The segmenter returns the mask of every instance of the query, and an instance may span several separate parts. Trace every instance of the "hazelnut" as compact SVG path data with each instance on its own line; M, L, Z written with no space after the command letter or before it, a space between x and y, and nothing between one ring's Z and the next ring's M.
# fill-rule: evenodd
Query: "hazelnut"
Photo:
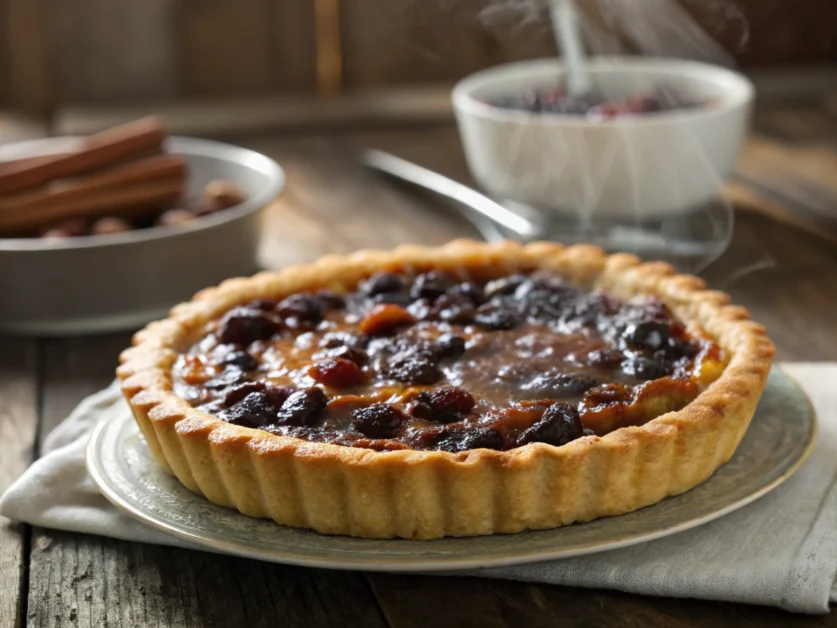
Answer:
M197 200L197 201L190 205L190 210L197 216L203 216L215 213L224 209L220 202L216 199L208 196L203 196Z
M247 195L240 187L228 181L222 180L212 180L204 189L204 196L210 199L217 201L221 206L224 209L237 205L247 200Z
M87 230L85 222L80 219L72 219L57 223L52 225L40 233L40 237L45 238L62 238L82 236L87 234Z
M157 226L175 226L185 224L195 219L196 215L190 210L180 208L176 208L167 211L163 213L156 219L155 224Z
M104 235L122 233L132 230L131 224L127 221L118 217L103 217L94 222L92 226L91 233L95 235Z

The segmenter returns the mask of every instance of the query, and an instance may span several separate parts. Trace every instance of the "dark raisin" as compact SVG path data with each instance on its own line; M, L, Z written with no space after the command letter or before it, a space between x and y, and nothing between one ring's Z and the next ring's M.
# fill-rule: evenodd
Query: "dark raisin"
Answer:
M590 365L601 368L613 369L618 367L624 359L624 355L621 351L614 349L601 349L589 353L587 357L587 361Z
M382 303L387 303L396 305L407 308L413 301L409 294L405 293L396 293L387 292L374 295L371 299L373 304Z
M335 358L339 358L351 361L359 365L363 365L367 363L369 358L368 354L364 351L350 346L342 346L328 351L328 356Z
M598 385L597 380L585 375L553 372L548 371L537 375L529 381L522 384L520 389L531 393L541 398L562 399L579 397L592 388Z
M466 343L464 337L451 333L447 333L439 336L435 341L432 348L435 355L440 359L457 358L465 352L466 348Z
M219 331L219 338L222 343L227 343L247 345L255 341L268 338L280 329L278 323L265 312L257 309L245 307L236 307L222 318Z
M224 404L229 407L242 400L248 395L253 392L263 392L266 386L261 382L243 382L228 389L225 393L224 400Z
M655 351L662 348L668 344L669 336L669 325L657 322L649 321L630 325L624 331L622 337L628 348L643 350Z
M398 354L390 359L386 369L386 374L398 381L409 384L423 384L425 385L434 383L442 377L442 374L433 360L419 354L408 354Z
M478 449L483 449L502 450L504 447L504 440L502 435L496 429L489 427L478 427L466 432L459 444L459 451Z
M277 425L310 425L326 410L327 399L321 388L311 387L292 393L285 401L277 414Z
M485 295L482 288L479 284L472 282L463 282L453 286L448 290L448 294L458 296L462 296L468 298L473 305L477 306L482 304L485 300Z
M574 406L559 402L550 406L544 413L541 419L520 434L516 442L516 446L520 446L534 442L541 442L557 446L563 445L583 435L583 428L578 411Z
M276 405L280 409L284 403L297 389L291 386L269 386L264 389L264 392L272 403Z
M372 296L385 293L398 293L404 290L403 278L397 274L388 272L377 272L371 276L359 286L359 291L368 296Z
M432 309L435 318L443 321L462 324L470 323L473 319L475 310L472 301L466 297L444 294L439 297L435 302Z
M544 299L548 294L553 297L566 298L577 294L578 290L566 282L563 278L557 277L540 277L536 278L531 278L521 283L514 292L515 298Z
M256 391L248 394L240 401L218 415L220 419L238 425L257 428L274 422L279 408L265 393Z
M258 367L259 363L257 359L251 354L245 351L234 351L225 355L222 360L222 364L227 365L234 366L244 371L248 371L253 370Z
M653 380L662 378L671 375L674 369L673 365L660 358L654 357L646 357L638 355L632 356L623 361L621 368L624 373L641 380Z
M278 301L274 299L256 299L248 304L248 307L261 310L267 311L272 310L278 305Z
M484 294L486 298L490 299L496 296L505 295L512 295L523 282L527 280L527 277L523 275L511 275L513 276L503 277L489 281L484 287Z
M377 403L370 406L355 410L352 414L352 423L355 429L370 438L383 439L396 437L405 418L397 408L385 403Z
M418 394L410 409L410 413L417 418L443 423L447 423L460 420L472 410L475 404L474 397L464 389L455 387L445 387L430 391L424 391Z
M365 341L363 337L346 332L329 332L324 334L319 343L320 347L328 349L343 347L362 348Z
M445 426L432 426L434 427L421 428L408 430L406 440L412 449L421 450L428 450L436 448L442 442L452 439L450 427Z
M437 298L444 294L452 284L450 277L444 274L434 272L430 272L417 276L410 290L410 296L414 299L426 298L432 300Z
M316 381L332 388L350 388L359 385L363 380L363 374L356 362L342 358L331 358L316 363L309 368L309 375Z
M431 320L437 317L433 302L427 299L419 299L411 302L407 307L407 311L417 320Z
M227 367L222 373L203 384L204 388L212 390L218 390L239 384L247 380L245 373L241 370L235 367Z
M520 315L515 311L504 305L500 305L493 303L488 303L478 308L474 317L475 323L489 330L507 330L516 327L521 321Z
M296 323L295 327L301 324L317 324L323 319L323 306L319 300L314 296L309 294L301 293L292 295L279 303L276 309L280 316L290 322Z
M317 298L325 309L332 310L338 310L345 307L345 297L330 290L321 290L316 293Z
M700 352L700 348L697 344L684 340L673 338L669 338L667 344L664 348L664 352L667 358L674 360L678 360L683 358L692 359L696 357Z
M411 325L415 322L414 317L402 307L390 304L378 304L361 321L359 326L361 331L366 335L384 336L393 334L398 328Z

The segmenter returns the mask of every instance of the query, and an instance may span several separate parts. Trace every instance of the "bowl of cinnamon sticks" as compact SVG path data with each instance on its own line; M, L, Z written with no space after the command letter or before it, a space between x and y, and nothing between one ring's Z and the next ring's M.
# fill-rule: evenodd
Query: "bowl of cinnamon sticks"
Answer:
M229 277L251 274L258 270L257 251L260 229L260 211L276 198L284 186L284 172L272 159L251 150L208 140L168 136L159 119L147 118L86 137L60 137L1 145L0 150L0 332L57 335L92 333L136 328L159 316L200 289Z

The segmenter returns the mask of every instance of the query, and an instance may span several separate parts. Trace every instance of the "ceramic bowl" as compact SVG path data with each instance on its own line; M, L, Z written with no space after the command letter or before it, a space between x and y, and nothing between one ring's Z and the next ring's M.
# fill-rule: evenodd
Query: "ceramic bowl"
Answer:
M585 116L533 113L489 105L498 97L561 84L565 69L559 60L545 59L501 65L470 75L458 83L453 90L453 104L468 164L474 178L495 198L527 204L540 210L583 219L628 220L660 219L694 210L716 197L725 179L734 168L748 125L754 90L748 78L724 68L685 60L636 57L604 57L591 60L589 67L594 90L611 100L660 89L671 89L680 97L705 103L696 108L604 119Z
M155 227L118 234L56 239L0 239L0 332L45 335L85 334L136 328L151 320L164 316L170 307L191 297L197 291L231 277L248 275L258 270L257 249L260 232L260 213L282 190L286 176L272 159L250 150L207 140L173 137L166 144L167 151L185 158L189 169L187 197L197 197L205 185L213 179L223 179L240 186L248 195L247 202L176 227ZM0 160L72 150L78 139L65 137L16 143L0 147Z

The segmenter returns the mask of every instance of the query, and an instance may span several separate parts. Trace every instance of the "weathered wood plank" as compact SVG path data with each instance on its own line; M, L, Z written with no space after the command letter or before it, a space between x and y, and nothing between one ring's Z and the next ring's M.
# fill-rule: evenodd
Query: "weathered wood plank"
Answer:
M463 235L474 235L474 231L458 217L444 210L440 211L418 197L405 194L395 185L361 167L353 157L351 144L337 139L303 139L299 140L252 140L247 144L274 157L286 168L288 175L287 190L269 210L262 249L265 265L272 267L312 260L325 253L350 251L360 248L386 248L406 243L440 244ZM417 132L414 137L422 144L421 133Z
M31 463L35 444L37 420L37 346L34 340L0 338L0 433L0 493ZM0 628L22 626L24 610L27 560L26 549L28 530L25 526L14 524L0 517Z
M346 86L356 88L394 84L429 82L457 79L478 69L509 61L555 54L555 47L548 20L531 20L529 14L511 10L492 11L502 4L481 0L477 2L393 2L386 0L353 0L341 4L344 80Z
M157 98L168 98L176 94L177 64L174 25L174 0L145 0L138 2L131 0L63 0L55 4L54 22L56 79L62 104L135 100L145 101Z
M315 84L315 62L311 3L287 2L272 2L268 0L214 0L210 2L192 0L184 3L178 18L178 40L182 43L180 48L182 93L187 96L217 96L236 97L290 90L313 91Z
M46 117L55 108L56 90L53 62L53 43L50 28L50 3L46 0L6 0L6 20L5 24L7 47L3 54L8 56L8 87L10 104L30 114Z
M357 574L278 566L221 556L48 530L36 529L33 534L28 609L30 627L102 626L261 626L294 625L329 626L337 625L384 626L379 609L364 577ZM118 352L128 343L127 334L47 341L45 353L42 424L44 433L57 424L83 396L106 385L112 378Z
M694 626L761 628L837 626L837 615L818 617L795 615L773 608L691 600L645 597L610 591L579 589L470 578L387 575L370 575L373 587L391 624L400 628L409 628L438 625L468 628L499 628L507 626L585 628L591 626L613 626L658 628L690 628Z

